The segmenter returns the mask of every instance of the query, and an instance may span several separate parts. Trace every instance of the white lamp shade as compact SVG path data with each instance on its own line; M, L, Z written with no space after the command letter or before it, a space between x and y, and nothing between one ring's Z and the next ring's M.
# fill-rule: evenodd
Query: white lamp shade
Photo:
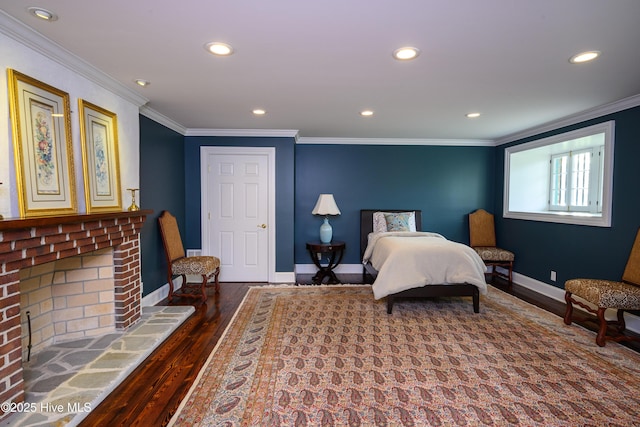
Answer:
M332 194L320 194L316 204L313 210L312 209L312 214L317 215L340 215L341 213L335 202L334 198Z

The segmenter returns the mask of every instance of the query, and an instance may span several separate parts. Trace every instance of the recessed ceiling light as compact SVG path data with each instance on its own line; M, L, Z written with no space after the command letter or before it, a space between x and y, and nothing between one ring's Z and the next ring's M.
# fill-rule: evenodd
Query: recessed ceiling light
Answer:
M393 57L398 60L410 60L415 58L419 55L420 51L420 50L414 47L401 47L403 48L396 49L393 53Z
M266 110L257 108L259 109L256 109L252 110L252 114L260 116L260 115L264 115L266 114Z
M142 79L135 79L134 82L138 85L142 87L146 87L150 85L151 84L149 81Z
M480 116L481 114L478 112L474 112L470 113L467 113L466 116L468 118L476 118Z
M375 113L371 110L364 110L360 112L361 117L362 116L366 116L365 117L371 116Z
M588 52L583 52L575 55L570 58L569 62L576 64L577 63L582 63L591 61L595 59L600 56L600 52L598 51L586 51Z
M38 7L29 7L27 9L30 14L40 19L51 22L57 20L58 18L56 14L48 10Z
M222 56L226 56L230 55L234 52L233 48L229 45L225 43L217 42L206 43L205 47L209 52L215 55Z

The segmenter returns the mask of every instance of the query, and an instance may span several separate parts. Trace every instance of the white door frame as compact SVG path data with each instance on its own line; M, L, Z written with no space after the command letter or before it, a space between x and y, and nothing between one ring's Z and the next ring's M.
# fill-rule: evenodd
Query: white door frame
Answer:
M207 238L210 230L210 223L207 210L209 199L208 200L207 159L208 155L267 155L268 169L268 181L267 185L268 191L267 233L268 239L268 282L276 282L276 275L275 262L276 254L275 250L276 246L275 205L275 195L276 191L275 178L275 159L276 151L275 147L252 147L218 146L201 146L200 150L201 170L201 239L202 255L210 255L210 246Z

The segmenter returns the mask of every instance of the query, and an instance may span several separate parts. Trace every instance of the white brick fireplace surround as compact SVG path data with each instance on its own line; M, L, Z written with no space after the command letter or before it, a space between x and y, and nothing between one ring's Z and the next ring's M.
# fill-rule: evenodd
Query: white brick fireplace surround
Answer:
M48 276L52 286L74 286L58 283L57 277L73 276L72 267L98 261L95 270L96 280L87 280L87 275L93 276L92 269L76 274L83 277L82 286L89 291L88 296L78 296L72 299L66 298L60 301L69 306L65 316L73 318L73 301L83 301L87 304L82 311L95 314L98 328L114 328L122 331L137 322L141 313L140 301L141 297L140 254L139 234L146 217L152 211L135 211L5 220L0 220L0 402L20 402L24 400L24 387L22 363L23 358L22 327L25 307L21 307L21 298L24 304L25 297L21 295L21 280L29 281L34 276ZM56 302L55 296L50 302L42 302L41 308L31 309L36 316L53 309ZM67 333L73 332L68 322L57 327ZM113 314L105 314L105 307L113 307ZM33 292L34 285L32 280L25 288ZM43 291L59 295L57 291ZM0 420L6 415L0 412ZM50 267L54 261L57 267Z

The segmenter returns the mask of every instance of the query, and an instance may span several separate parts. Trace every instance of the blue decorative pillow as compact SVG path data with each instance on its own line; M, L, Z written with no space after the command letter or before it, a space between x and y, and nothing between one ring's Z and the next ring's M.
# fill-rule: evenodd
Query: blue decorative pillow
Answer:
M411 231L409 221L413 213L407 213L384 213L384 215L387 227L387 231Z

